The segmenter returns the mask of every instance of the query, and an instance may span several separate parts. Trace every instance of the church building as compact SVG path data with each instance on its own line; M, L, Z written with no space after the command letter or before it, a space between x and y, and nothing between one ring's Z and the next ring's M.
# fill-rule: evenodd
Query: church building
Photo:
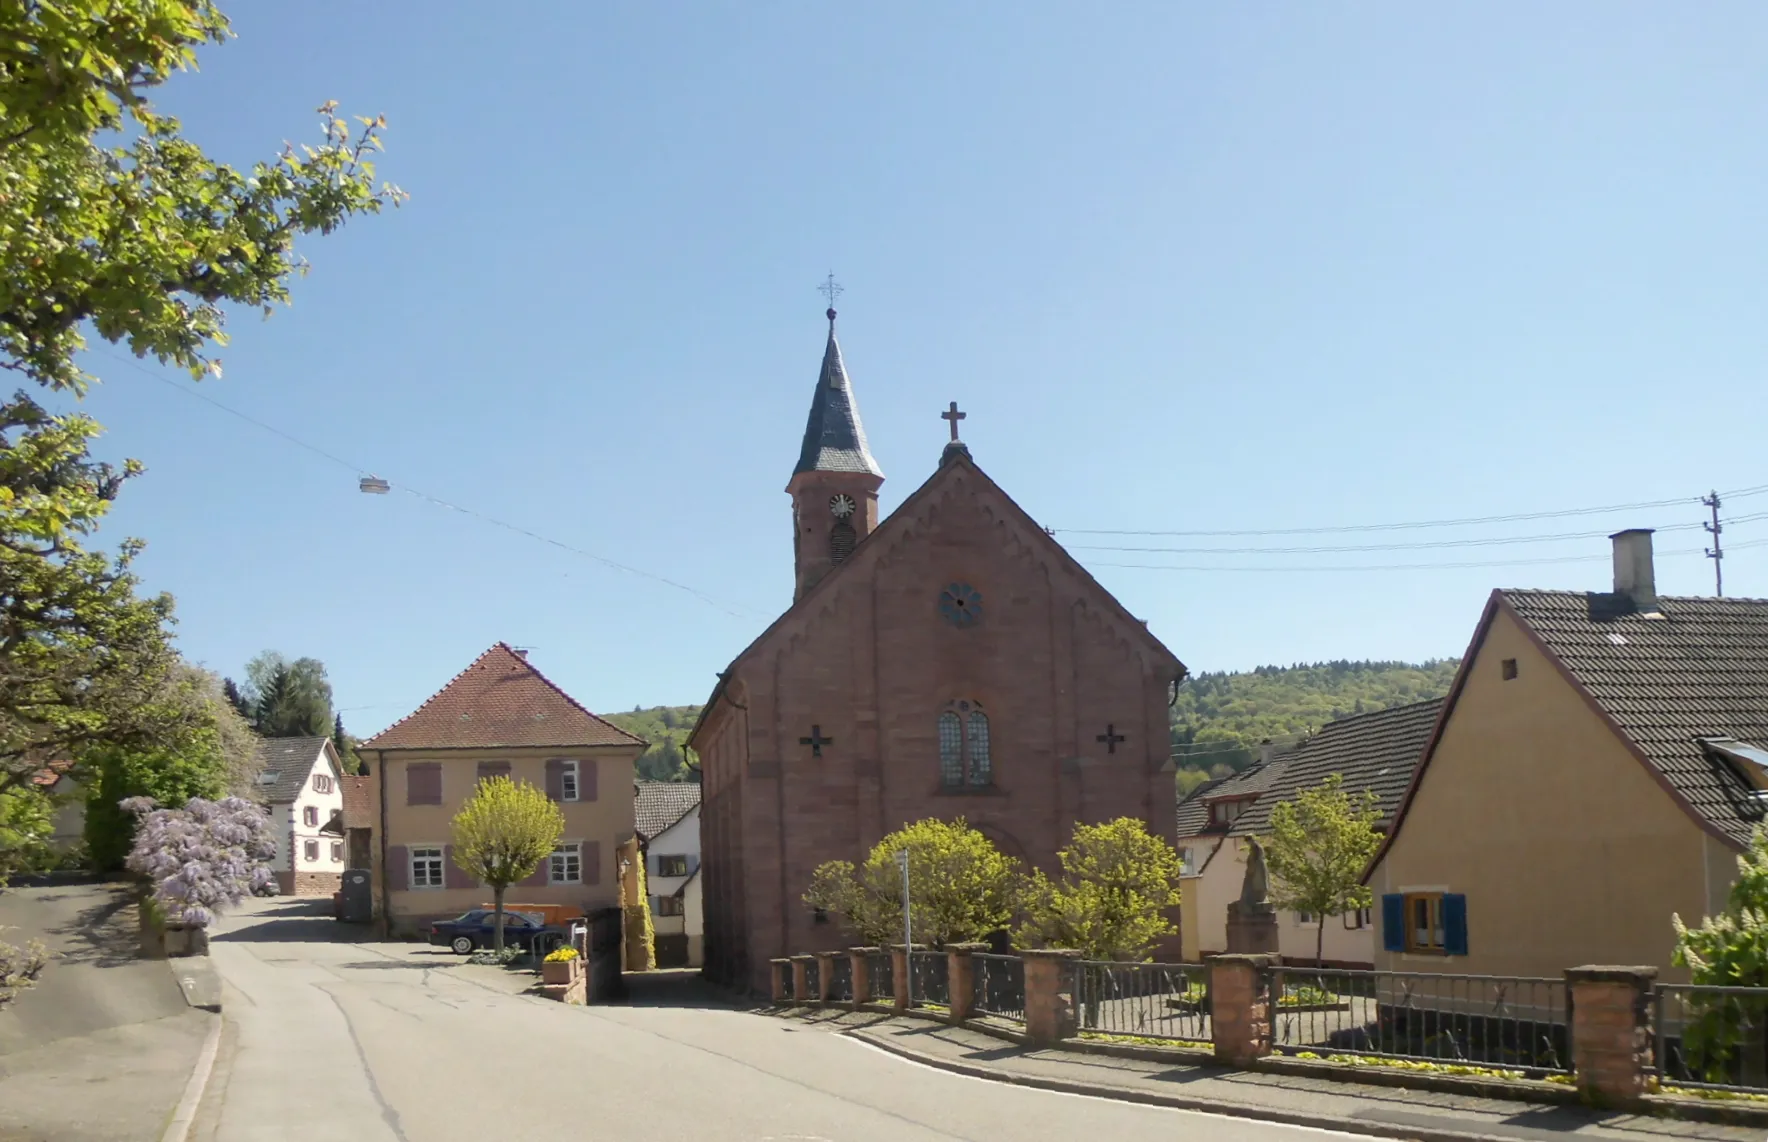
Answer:
M888 832L918 819L965 817L1009 855L1050 870L1075 824L1135 815L1170 842L1176 824L1168 722L1171 687L1186 674L1182 663L982 471L959 436L956 404L944 414L952 431L932 475L886 519L879 520L878 493L884 477L869 449L829 309L829 335L797 462L787 487L793 519L794 603L721 673L689 743L699 753L703 778L702 826L706 973L722 983L764 989L771 957L844 947L852 937L801 901L815 867L831 859L858 861Z

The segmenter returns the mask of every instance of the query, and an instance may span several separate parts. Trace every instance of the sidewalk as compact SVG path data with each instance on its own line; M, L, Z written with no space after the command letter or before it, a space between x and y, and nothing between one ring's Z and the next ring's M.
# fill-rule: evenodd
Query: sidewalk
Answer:
M777 1016L849 1036L916 1062L980 1078L1042 1088L1418 1142L1465 1142L1472 1139L1502 1139L1511 1142L1565 1142L1569 1140L1761 1142L1763 1129L1595 1111L1579 1106L1559 1106L1265 1073L1023 1047L980 1032L918 1019L877 1014L794 1008L775 1012Z

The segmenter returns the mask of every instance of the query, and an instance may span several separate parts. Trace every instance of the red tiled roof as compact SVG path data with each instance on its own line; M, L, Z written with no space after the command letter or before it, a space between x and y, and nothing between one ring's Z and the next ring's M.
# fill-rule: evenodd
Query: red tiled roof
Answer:
M508 645L500 641L410 715L361 744L368 748L425 749L505 747L572 747L606 745L645 745L643 740L594 715L555 685Z
M343 801L343 824L345 828L373 828L370 776L345 775L340 778L340 790Z
M46 767L33 776L32 780L34 784L45 788L54 786L73 766L73 760L58 760L49 762Z

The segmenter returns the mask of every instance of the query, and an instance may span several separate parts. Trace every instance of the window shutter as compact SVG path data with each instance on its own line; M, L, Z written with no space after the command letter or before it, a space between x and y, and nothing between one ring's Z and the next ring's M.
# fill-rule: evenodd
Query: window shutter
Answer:
M579 799L583 801L596 801L598 796L598 783L597 779L598 767L597 761L592 758L583 760L579 764Z
M549 880L550 855L541 859L534 872L522 880L518 882L518 886L527 887L538 887L547 885Z
M407 805L422 805L441 804L442 783L440 763L412 763L407 765Z
M388 886L390 891L403 891L408 888L409 874L409 860L407 847L402 845L390 845L386 853Z
M1466 956L1468 952L1468 927L1466 897L1460 894L1445 894L1442 899L1444 934L1444 949L1447 955Z
M562 802L563 786L562 780L563 766L562 760L553 759L545 762L545 791L548 798L555 802Z
M454 863L455 846L448 844L443 849L444 863L444 884L446 888L453 889L475 887L476 882L472 876Z
M581 844L581 878L584 885L599 885L601 880L600 841L589 841Z
M1381 898L1382 945L1385 951L1394 952L1403 952L1405 948L1405 919L1404 897L1400 894L1385 894Z
M499 777L509 777L511 772L510 762L505 761L480 761L477 765L476 781L480 782Z

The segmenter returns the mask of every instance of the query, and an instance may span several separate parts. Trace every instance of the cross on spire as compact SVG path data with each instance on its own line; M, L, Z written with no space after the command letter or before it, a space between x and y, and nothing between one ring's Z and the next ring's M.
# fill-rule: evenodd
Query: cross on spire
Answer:
M811 746L813 758L821 758L823 746L833 744L834 739L823 735L819 724L813 724L811 735L799 739L801 745Z
M818 287L818 292L823 293L828 302L827 317L831 324L837 316L834 306L836 299L845 289L837 282L831 271L824 283Z
M1106 734L1098 735L1095 740L1102 744L1106 744L1108 753L1114 754L1117 744L1127 741L1127 736L1116 733L1114 724L1108 723Z
M958 421L967 418L967 413L959 411L956 401L951 401L947 411L940 414L942 419L947 420L950 426L951 439L954 443L959 441Z

